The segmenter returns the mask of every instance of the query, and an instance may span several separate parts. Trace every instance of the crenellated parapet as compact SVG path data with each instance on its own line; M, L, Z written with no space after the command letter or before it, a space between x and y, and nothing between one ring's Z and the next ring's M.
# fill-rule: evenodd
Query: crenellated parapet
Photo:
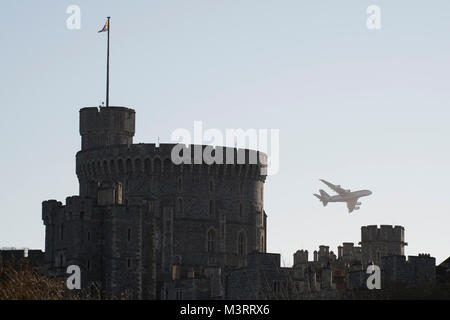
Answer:
M382 225L379 227L376 225L372 225L368 226L363 226L361 229L361 242L378 241L393 241L404 242L405 237L404 234L404 227L400 226Z
M173 149L180 145L174 144L135 144L133 145L119 145L78 152L77 157L76 171L79 179L96 180L102 180L110 178L116 180L128 176L151 175L165 175L187 173L199 175L226 176L239 177L243 179L252 179L265 181L266 155L260 152L246 149L225 148L193 145L184 147L183 163L175 164L173 160ZM214 155L219 148L222 155L220 160L216 156L217 163L207 164L199 155L210 154ZM185 156L186 152L190 157Z

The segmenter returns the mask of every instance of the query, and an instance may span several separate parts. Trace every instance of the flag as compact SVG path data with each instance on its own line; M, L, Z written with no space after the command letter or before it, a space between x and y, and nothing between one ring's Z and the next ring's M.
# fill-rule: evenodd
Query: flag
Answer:
M97 32L99 33L108 31L109 26L108 25L108 20L107 20L103 28L99 31Z

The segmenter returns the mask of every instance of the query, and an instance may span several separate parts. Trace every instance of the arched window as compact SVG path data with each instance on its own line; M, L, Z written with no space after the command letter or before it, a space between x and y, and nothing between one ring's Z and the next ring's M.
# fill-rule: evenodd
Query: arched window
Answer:
M214 200L210 200L209 207L209 215L212 216L214 215L215 211Z
M106 160L103 160L103 172L105 175L109 173L108 166L108 164Z
M155 247L158 251L160 247L160 239L159 232L157 229L155 232Z
M242 219L243 213L243 207L241 202L239 205L239 217L241 217Z
M99 161L97 161L97 175L101 175L102 173L102 169L101 162Z
M238 254L240 255L244 255L245 253L245 236L243 232L240 232L238 236Z
M178 198L177 201L177 213L178 215L182 215L183 213L183 200L182 198Z
M208 231L207 238L207 251L210 252L214 252L215 250L216 232L212 229Z
M182 191L183 189L183 181L181 176L179 177L178 178L178 183L177 188L178 186L178 191Z

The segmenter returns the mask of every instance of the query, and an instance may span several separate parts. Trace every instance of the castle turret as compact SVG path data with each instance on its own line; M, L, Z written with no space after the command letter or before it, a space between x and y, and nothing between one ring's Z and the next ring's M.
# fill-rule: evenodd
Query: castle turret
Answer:
M308 262L308 251L306 250L298 250L294 255L294 266L301 265L306 265Z
M404 256L404 248L407 244L404 240L404 227L400 226L381 225L379 229L376 225L371 226L365 226L361 228L361 241L362 261L363 265L367 265L369 263L381 264L381 259L382 257L395 255Z
M135 132L135 110L123 107L89 107L80 109L80 134L82 138L81 147L81 152L96 149L103 148L109 146L132 145ZM79 177L80 187L80 196L87 196L96 199L98 196L100 182L97 179L89 180ZM114 202L120 203L119 200Z
M80 134L82 137L82 150L93 149L110 145L129 145L133 143L133 137L135 133L135 110L123 107L102 107L98 108L94 107L80 109Z

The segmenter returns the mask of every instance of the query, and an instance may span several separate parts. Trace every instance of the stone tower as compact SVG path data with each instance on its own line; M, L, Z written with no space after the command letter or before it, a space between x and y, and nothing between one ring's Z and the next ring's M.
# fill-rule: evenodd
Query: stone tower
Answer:
M64 275L68 265L74 264L80 266L82 273L82 286L110 298L127 297L138 299L156 299L164 297L168 282L185 278L210 278L224 270L245 265L247 253L266 251L266 215L264 210L263 191L265 180L265 164L260 161L264 154L250 150L223 148L223 154L237 158L238 151L245 154L245 163L225 164L206 164L205 162L175 165L172 161L171 154L175 144L133 144L135 129L135 110L122 107L99 107L80 109L80 134L82 138L81 149L76 156L76 172L80 187L78 196L68 197L65 204L54 200L44 201L42 215L46 230L46 244L45 257L47 269L55 275ZM188 146L187 153L198 147L202 150L210 146ZM259 159L256 164L248 159Z
M123 107L110 107L106 108L88 107L80 110L80 134L82 138L82 150L86 150L104 147L110 145L131 145L133 142L133 137L135 133L135 110Z
M407 244L404 240L404 227L400 226L382 225L378 228L375 224L370 226L363 226L361 229L361 259L364 266L372 262L377 265L381 265L381 258L387 256L399 255L404 256L404 248Z

